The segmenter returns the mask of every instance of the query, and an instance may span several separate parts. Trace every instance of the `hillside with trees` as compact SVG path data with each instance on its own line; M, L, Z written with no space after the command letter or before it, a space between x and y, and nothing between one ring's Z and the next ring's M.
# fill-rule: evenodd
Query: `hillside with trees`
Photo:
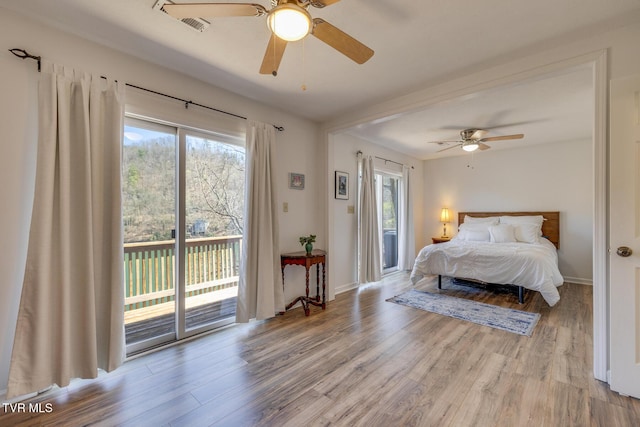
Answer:
M186 207L187 237L225 236L242 234L243 219L245 154L242 147L201 138L187 137L186 180ZM176 184L176 153L174 137L169 136L154 138L127 143L123 146L123 217L125 232L125 243L151 241L170 240L175 226Z

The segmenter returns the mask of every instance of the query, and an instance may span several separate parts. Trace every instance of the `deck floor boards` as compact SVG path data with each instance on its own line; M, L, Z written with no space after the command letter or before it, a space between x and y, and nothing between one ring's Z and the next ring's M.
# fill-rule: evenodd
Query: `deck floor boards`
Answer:
M175 332L175 316L173 312L169 312L142 320L125 324L126 343L128 344L141 341L168 333ZM186 324L188 328L202 325L235 316L237 297L233 297L227 299L197 306L186 309Z

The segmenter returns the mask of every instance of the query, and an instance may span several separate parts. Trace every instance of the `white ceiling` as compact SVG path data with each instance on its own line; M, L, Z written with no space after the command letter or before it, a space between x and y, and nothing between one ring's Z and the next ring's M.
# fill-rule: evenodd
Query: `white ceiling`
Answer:
M509 135L523 133L525 138L519 140L486 142L493 150L508 149L546 143L558 143L578 140L591 141L594 113L594 95L592 71L589 67L581 67L453 99L419 110L361 124L345 131L352 135L396 150L420 159L424 159L467 154L460 148L453 148L457 142L445 144L430 143L437 141L460 141L460 130L470 128L487 129L486 137Z
M313 37L288 45L277 77L258 73L269 36L264 17L217 18L204 33L196 32L177 20L152 8L156 0L0 0L0 5L80 36L192 76L198 79L318 122L325 122L363 106L386 100L490 66L532 49L539 49L576 36L615 27L640 12L639 0L434 0L426 2L403 0L344 0L323 9L309 8L313 17L321 17L372 48L376 53L368 63L358 65ZM491 136L525 132L525 139L514 144L582 138L590 136L590 125L584 126L585 114L589 113L590 74L582 70L452 101L390 120L360 126L350 132L420 158L430 158L439 147L425 141L456 138L463 127L492 127ZM268 8L269 0L252 0ZM500 142L494 144L507 148L510 143Z

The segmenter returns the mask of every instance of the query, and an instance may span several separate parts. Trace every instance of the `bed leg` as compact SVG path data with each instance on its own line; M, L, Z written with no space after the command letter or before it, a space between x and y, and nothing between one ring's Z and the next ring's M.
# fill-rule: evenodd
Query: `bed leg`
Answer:
M440 275L438 275L438 289L442 289L442 276Z
M524 288L523 286L519 286L518 289L518 296L519 304L524 304Z

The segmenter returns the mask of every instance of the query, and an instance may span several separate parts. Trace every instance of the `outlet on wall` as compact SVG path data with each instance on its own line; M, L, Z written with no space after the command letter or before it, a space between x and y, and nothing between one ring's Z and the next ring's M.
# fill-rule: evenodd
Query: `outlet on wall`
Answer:
M284 202L283 205L283 212L288 212L288 202Z

